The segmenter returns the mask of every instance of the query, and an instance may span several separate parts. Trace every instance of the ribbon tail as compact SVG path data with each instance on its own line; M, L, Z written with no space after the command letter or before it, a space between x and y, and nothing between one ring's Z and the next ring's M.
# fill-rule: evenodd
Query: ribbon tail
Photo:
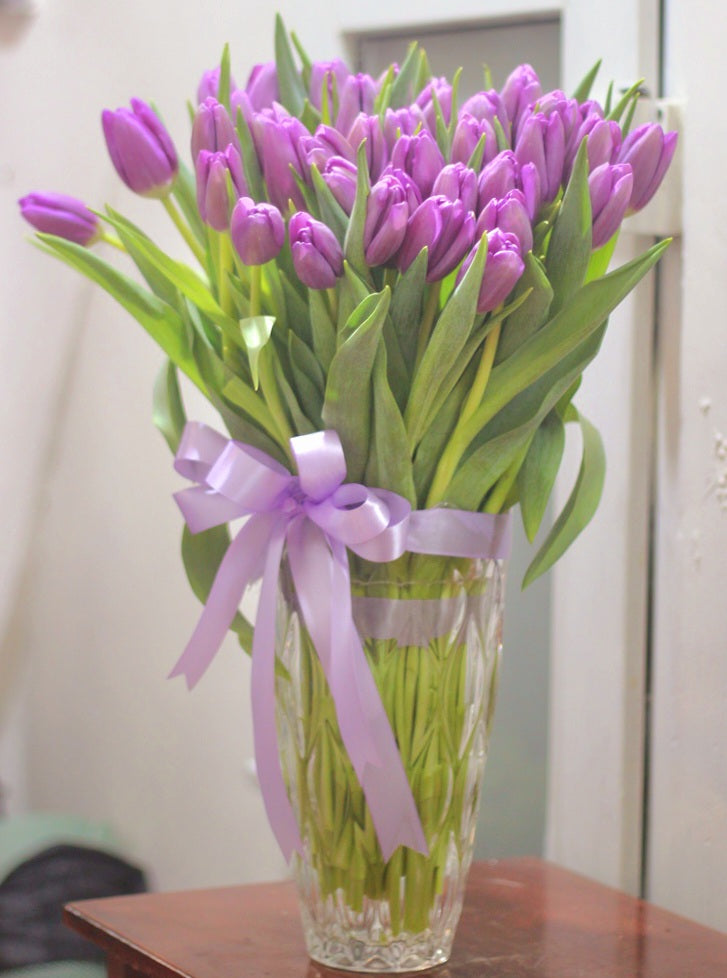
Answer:
M334 702L343 743L366 797L384 858L388 859L400 844L427 854L427 843L393 733L351 616L350 579L345 545L327 536L311 522L305 521L292 528L288 538L288 555L301 611L324 670Z
M264 804L271 828L287 861L294 851L302 852L302 843L298 826L287 793L280 765L276 722L275 669L275 643L276 611L279 571L285 539L286 524L281 521L274 528L269 539L262 584L256 617L252 654L251 681L252 712L256 767Z
M184 675L189 689L196 685L214 658L228 630L246 588L258 575L261 554L266 550L274 524L274 516L266 514L252 516L230 544L220 564L207 600L195 629L184 651L170 673L169 678Z

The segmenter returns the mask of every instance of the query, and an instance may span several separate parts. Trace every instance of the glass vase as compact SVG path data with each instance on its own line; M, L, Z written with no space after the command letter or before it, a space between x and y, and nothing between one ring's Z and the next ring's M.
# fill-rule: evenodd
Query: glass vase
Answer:
M466 878L472 858L479 799L495 700L501 650L504 573L503 561L460 559L407 554L389 565L351 559L353 617L395 737L428 844L428 856L402 846L384 861L361 788L341 740L335 708L318 658L299 611L287 567L283 568L278 606L276 680L277 718L283 773L302 838L304 854L293 857L307 951L313 959L329 967L368 972L414 971L447 961L461 911Z

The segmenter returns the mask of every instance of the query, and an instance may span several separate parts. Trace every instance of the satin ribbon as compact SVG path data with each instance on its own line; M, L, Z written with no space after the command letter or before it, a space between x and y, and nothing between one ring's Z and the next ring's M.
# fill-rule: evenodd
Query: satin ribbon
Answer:
M441 508L412 512L409 503L396 493L345 482L346 466L340 439L332 429L290 439L297 477L261 450L227 438L202 423L187 423L174 464L177 472L196 484L174 495L192 534L243 516L249 517L226 550L194 633L170 676L184 675L190 689L198 682L220 647L246 589L262 577L252 649L251 689L256 765L264 803L273 831L286 858L302 847L299 830L286 791L279 760L275 714L275 618L279 569L286 549L300 611L322 665L335 704L342 740L367 800L384 860L401 844L427 854L426 840L392 731L353 622L347 548L366 559L379 562L394 560L406 551L473 558L505 558L510 548L510 521L507 514L482 514Z

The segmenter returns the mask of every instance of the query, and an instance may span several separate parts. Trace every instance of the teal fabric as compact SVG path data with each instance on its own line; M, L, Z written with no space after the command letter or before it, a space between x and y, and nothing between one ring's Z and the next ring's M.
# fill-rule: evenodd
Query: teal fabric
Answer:
M119 841L109 826L88 821L79 817L36 812L23 815L0 818L0 882L6 878L12 871L28 859L42 851L56 845L64 844L85 846L108 852L113 855L124 858Z
M106 978L106 969L104 964L79 961L67 961L65 962L57 962L7 970L2 972L2 978Z

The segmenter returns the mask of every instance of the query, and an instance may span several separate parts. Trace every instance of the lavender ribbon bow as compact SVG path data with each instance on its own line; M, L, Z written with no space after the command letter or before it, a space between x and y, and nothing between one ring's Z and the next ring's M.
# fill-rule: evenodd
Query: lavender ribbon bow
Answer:
M395 559L407 550L430 554L503 558L509 553L510 523L508 516L439 509L412 512L409 503L396 493L345 482L346 461L337 432L329 430L292 438L290 442L299 475L295 476L261 450L226 438L202 423L187 423L175 461L176 471L197 484L174 494L191 532L196 533L245 515L249 517L223 557L205 606L192 637L170 676L184 675L190 688L198 682L219 648L248 585L262 577L252 651L251 689L256 763L264 803L273 831L286 858L302 847L299 831L286 791L279 762L275 714L275 616L278 574L285 547L300 609L322 665L335 704L342 739L369 806L384 860L401 844L426 854L428 846L392 731L353 622L347 547L365 559L382 562Z

